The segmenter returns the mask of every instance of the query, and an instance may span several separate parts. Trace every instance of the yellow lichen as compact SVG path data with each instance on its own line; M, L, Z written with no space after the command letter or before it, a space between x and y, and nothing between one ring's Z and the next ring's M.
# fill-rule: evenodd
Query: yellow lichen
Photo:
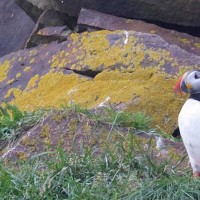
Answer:
M53 106L54 107L55 105L59 106L62 104L68 104L69 98L67 102L68 91L76 85L79 81L83 81L83 79L79 80L77 76L75 75L65 75L61 72L59 72L55 73L50 71L50 72L45 75L41 77L38 83L38 87L33 89L30 91L23 91L19 94L15 93L15 89L12 90L16 97L12 102L13 103L17 105L22 109L24 110L28 109L33 110L39 107L49 107ZM9 94L11 93L10 91Z
M157 32L155 30L151 30L150 32L151 34L155 34Z
M29 66L25 67L26 68L22 71L26 72L30 70L30 66Z
M30 56L33 56L37 54L37 50L35 49L34 49L30 51Z
M36 75L31 78L28 83L26 89L27 91L32 88L35 87L37 80L38 82L39 76L37 73Z
M130 20L132 19L127 19L126 22L128 24L134 21Z
M180 41L186 44L190 44L190 40L186 38L179 38Z
M5 62L1 64L0 62L0 82L2 82L7 78L7 74L11 66L10 67L10 63L7 59Z
M14 81L14 79L11 79L7 81L7 84L12 84Z
M30 64L32 64L33 63L35 59L33 58L30 60Z
M18 152L17 155L20 160L26 160L28 156L27 155L25 152Z
M44 144L48 147L50 147L50 146L52 143L50 139L49 138L45 138L44 140Z
M61 73L55 73L51 72L42 77L38 83L38 87L29 92L23 91L19 96L15 94L16 98L12 102L18 105L22 110L30 109L34 110L38 107L58 107L62 104L67 104L71 101L89 108L96 107L104 101L106 97L110 97L110 101L117 104L123 102L131 103L127 110L135 112L140 111L145 112L154 118L155 125L158 125L168 131L167 127L173 126L176 120L177 108L180 107L180 103L174 95L172 90L174 83L174 79L166 79L167 74L159 72L159 68L148 67L147 69L139 68L132 73L116 71L105 71L96 76L93 81L85 79L80 79L75 75L65 75ZM69 91L78 86L78 89L72 96ZM131 104L132 100L139 96L139 98L136 104ZM168 119L166 124L164 120L168 115Z
M200 43L194 43L194 46L198 48L200 48Z
M19 78L21 75L21 73L17 73L16 76L16 78Z
M96 33L84 33L81 38L78 34L72 34L70 39L73 41L73 45L70 50L72 53L76 51L76 63L71 65L72 69L80 70L83 66L85 67L89 66L90 68L95 70L103 68L105 69L109 69L116 65L116 63L121 64L121 70L124 70L124 66L130 66L125 68L125 71L129 70L131 71L136 67L140 67L144 61L147 54L151 62L158 62L158 66L160 67L164 66L166 62L177 62L170 56L170 52L162 49L158 49L154 51L146 48L142 41L138 43L138 40L133 34L128 36L128 43L125 45L123 44L125 39L125 35L121 31L115 32L120 35L120 37L110 44L109 35L110 31L103 31ZM67 53L63 54L63 51L59 51L53 56L51 65L53 68L58 67L63 68L68 64L72 63L71 54ZM80 45L80 47L76 46Z
M16 97L21 96L19 95L23 92L18 88L13 88L9 89L7 93L4 97L5 98L11 97L9 96L12 94Z

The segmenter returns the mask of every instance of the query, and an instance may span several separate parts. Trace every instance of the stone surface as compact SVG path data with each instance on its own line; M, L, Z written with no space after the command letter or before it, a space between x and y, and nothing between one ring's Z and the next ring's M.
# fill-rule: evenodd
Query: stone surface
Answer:
M34 5L30 3L30 2L22 0L15 0L15 1L24 11L29 17L31 17L32 20L36 23L38 19L43 12L43 10L38 8L37 6L32 6Z
M176 45L189 52L198 55L200 55L200 38L192 36L188 34L167 29L158 26L153 24L147 23L143 21L139 20L133 20L114 16L102 13L97 11L86 9L81 9L81 11L79 15L78 22L79 30L82 31L92 31L101 30L103 29L115 31L116 30L131 30L139 32L154 34L159 36L169 43L172 44Z
M67 26L64 26L60 27L46 27L38 30L38 32L33 33L27 42L26 47L31 47L38 46L42 44L47 44L52 42L55 41L59 42L59 43L67 40L67 36L71 33L71 31Z
M103 123L93 120L85 114L76 112L72 109L55 111L45 117L35 126L27 131L23 136L13 143L11 143L4 149L0 152L0 156L5 162L20 160L26 160L31 157L46 152L54 152L56 148L60 145L65 152L81 152L81 155L85 153L86 149L92 151L94 156L97 156L104 152L107 147L106 143L109 143L109 149L116 148L117 141L123 143L123 148L119 148L118 153L123 155L123 151L126 151L126 148L129 148L130 134L133 134L128 127L125 127L111 124ZM182 142L173 142L167 139L156 137L148 132L135 131L134 141L137 141L137 145L134 146L134 156L139 157L146 151L151 152L151 159L158 162L164 160L170 160L171 162L167 164L171 166L176 166L178 161L186 155L186 151ZM177 168L188 166L188 158L186 158ZM141 153L141 146L143 150ZM44 160L46 156L44 153ZM138 146L140 143L140 149ZM171 160L173 157L173 163Z
M16 4L14 0L6 1L8 0L1 0L0 3L0 57L2 56L18 50L24 48L26 40L28 38L32 31L34 26L34 22L28 17L20 7Z
M78 34L71 34L67 41L59 44L55 42L51 44L29 49L8 55L0 59L0 102L6 101L16 105L23 110L34 110L41 107L58 107L61 105L67 105L73 102L87 108L95 108L107 101L113 104L118 105L122 103L126 103L126 110L137 112L137 111L144 112L153 118L155 127L159 127L166 131L172 132L177 123L177 116L180 108L184 102L185 97L174 96L173 89L174 85L177 79L177 74L192 68L199 68L200 62L200 57L190 53L176 46L168 43L160 37L152 34L129 31L97 31L97 32Z
M192 0L189 2L186 0L175 0L177 1L171 0L166 1L154 0L128 0L125 2L122 0L109 1L103 0L102 1L96 0L26 0L37 6L41 9L46 10L51 10L53 9L63 13L67 13L71 16L78 16L81 8L85 8L92 9L109 14L110 14L127 18L143 19L148 20L160 21L173 24L177 24L187 26L200 26L200 22L199 18L200 12L200 2L197 0Z
M40 29L37 33L38 35L49 36L60 35L69 27L65 26L61 26L63 27L46 27L42 29Z
M65 15L51 10L46 10L48 11L44 11L40 16L32 32L26 43L26 47L28 48L37 46L41 44L44 44L49 43L53 41L56 41L61 42L66 40L67 39L66 37L71 31L71 29L67 26L66 25L66 20ZM60 33L64 31L68 31L67 34L63 35ZM42 32L49 32L51 31L51 35L49 34L42 34ZM58 33L53 33L52 30L57 32ZM46 26L46 30L45 28Z

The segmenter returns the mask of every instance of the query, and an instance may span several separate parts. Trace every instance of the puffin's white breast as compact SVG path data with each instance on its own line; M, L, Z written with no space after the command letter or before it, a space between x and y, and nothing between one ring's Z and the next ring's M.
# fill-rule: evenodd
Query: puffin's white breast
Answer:
M200 101L199 101L192 99L188 99L183 106L179 114L178 121L181 136L188 153L193 170L200 170Z

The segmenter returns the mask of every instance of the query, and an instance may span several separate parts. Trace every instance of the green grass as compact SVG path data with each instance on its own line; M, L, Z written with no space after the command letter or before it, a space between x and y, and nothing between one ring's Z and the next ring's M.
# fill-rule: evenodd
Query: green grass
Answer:
M135 113L131 112L117 111L110 106L109 108L106 107L96 111L97 110L90 111L75 104L72 104L70 108L71 109L78 113L82 113L86 115L90 118L94 120L99 122L104 123L110 124L114 126L120 126L132 128L139 130L146 130L150 128L150 125L151 121L150 117L145 115L144 113L140 112ZM69 109L69 107L61 106L62 109Z
M144 200L159 199L200 199L200 180L191 178L191 171L181 171L171 166L173 157L166 160L157 160L154 153L154 145L151 138L145 146L139 143L134 134L136 129L146 130L150 128L150 118L141 113L127 113L114 111L113 109L106 109L101 112L96 113L96 111L90 112L77 106L69 108L62 108L65 110L70 109L71 111L86 115L92 120L96 120L100 123L109 124L110 128L125 127L130 128L129 134L124 136L119 132L119 136L114 143L110 142L108 132L108 138L105 142L106 144L99 156L94 154L95 149L89 146L85 149L81 149L81 143L79 151L66 153L59 145L55 151L47 152L42 152L26 161L15 163L0 163L0 199L5 200L15 199L38 200L52 200L56 199L60 200L64 199L77 200L92 200L97 199L101 200L120 199ZM10 116L8 121L11 120L9 123L1 121L2 125L1 128L7 127L16 131L23 130L23 131L37 123L46 112L40 111L30 114L26 113L22 113L15 119Z
M200 184L200 180L193 180L188 173L184 173L180 176L173 172L164 170L167 164L156 164L154 160L149 161L145 154L140 161L129 153L135 150L125 151L120 154L117 147L113 150L107 149L98 157L94 157L92 152L88 148L85 154L80 153L73 153L67 154L59 147L55 152L49 152L36 156L28 161L20 164L18 168L0 164L0 199L86 199L170 199L198 199L199 195ZM44 160L43 157L49 158Z
M18 109L15 105L6 104L6 106L4 107L0 106L0 149L4 147L6 142L9 142L16 139L18 137L25 131L29 129L33 126L44 116L47 111L41 109L34 112L23 112Z

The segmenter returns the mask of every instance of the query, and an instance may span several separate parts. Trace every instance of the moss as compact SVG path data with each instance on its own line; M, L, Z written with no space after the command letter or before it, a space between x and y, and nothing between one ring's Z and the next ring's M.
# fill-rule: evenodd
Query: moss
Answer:
M73 117L70 121L70 124L69 122L68 127L69 131L74 133L75 132L76 132L78 121L78 119L74 118Z
M27 136L25 137L23 137L22 144L22 146L23 144L26 148L27 146L30 152L34 152L36 149L37 143L38 143L36 139L31 138L31 139Z
M40 133L41 138L45 138L49 137L50 132L50 128L48 124L47 124L43 126Z
M44 144L45 144L47 149L49 149L49 148L52 144L51 140L49 139L51 138L45 138L44 140Z
M20 160L26 160L28 157L26 153L24 152L18 152L17 155Z
M54 114L52 117L52 119L56 122L61 122L64 118L64 116L59 114Z
M7 78L7 74L10 68L11 68L10 61L6 60L5 62L1 64L0 62L0 82L2 82Z
M40 137L43 138L43 141L47 148L49 148L52 144L50 136L50 126L47 124L45 124L42 128L40 133Z
M174 161L177 162L181 160L183 155L181 154L177 154L177 150L172 147L171 146L168 150L169 157L173 158Z
M24 137L22 140L22 144L25 146L27 146L29 143L29 138L28 137Z

